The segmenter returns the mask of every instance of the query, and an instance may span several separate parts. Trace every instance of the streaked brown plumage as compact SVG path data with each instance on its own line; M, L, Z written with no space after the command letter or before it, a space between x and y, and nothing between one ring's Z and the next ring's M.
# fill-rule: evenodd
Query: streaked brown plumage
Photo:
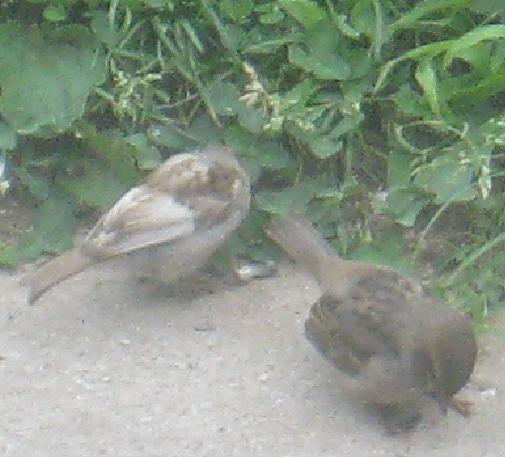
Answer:
M476 354L476 345L471 323L465 315L428 294L419 283L392 270L361 262L347 261L340 259L306 219L299 214L289 214L275 220L269 230L269 234L293 259L316 278L322 290L322 297L312 305L305 327L307 339L317 348L322 355L348 376L350 392L364 402L377 408L383 415L387 428L391 431L405 430L415 424L419 418L423 402L429 397L435 398L444 413L452 398L467 382L473 370Z
M248 212L250 201L249 179L230 149L209 147L201 151L178 154L171 157L149 175L144 183L133 188L119 199L111 209L101 217L80 245L45 264L22 278L21 283L29 288L29 303L33 303L54 285L95 263L119 256L123 256L137 276L151 278L164 282L172 282L190 275L203 266L210 257L238 226Z

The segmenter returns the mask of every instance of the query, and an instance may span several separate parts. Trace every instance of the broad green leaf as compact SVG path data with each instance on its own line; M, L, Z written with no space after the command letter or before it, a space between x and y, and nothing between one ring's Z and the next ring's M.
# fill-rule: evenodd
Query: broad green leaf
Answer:
M174 10L173 9L173 0L142 0L147 6L156 9L162 9L166 8L170 11Z
M308 50L304 50L301 45L292 45L288 47L289 55L289 59L291 63L312 72L319 78L325 80L345 80L351 76L351 69L349 64L342 56L339 50L339 32L337 27L330 22L324 22L306 31L302 42Z
M104 211L110 208L120 196L121 197L130 187L119 180L113 171L104 167L104 165L96 161L92 164L87 164L87 168L82 175L69 177L59 177L56 181L59 188L63 189L77 200L81 204Z
M407 187L410 183L410 157L402 151L394 150L389 153L387 163L388 167L387 184L389 189L404 187Z
M332 17L342 34L349 38L355 40L359 39L361 33L357 30L352 27L348 22L347 15L342 14Z
M304 183L298 185L291 188L287 188L280 191L260 191L255 194L255 202L257 207L272 214L282 214L290 210L297 210L303 212L306 206L315 195L314 190Z
M27 169L20 167L16 169L16 174L22 183L38 201L44 201L48 198L50 191L51 185L47 178L46 178L40 174L36 174L27 170Z
M239 128L229 128L225 133L225 140L227 144L239 152L241 156L246 159L256 169L280 170L288 166L290 162L288 153L282 145L277 141L268 139L264 139Z
M0 241L0 265L13 266L17 265L20 261L18 250L15 246L5 244Z
M490 69L490 60L491 54L495 49L495 45L504 44L503 40L498 43L487 41L480 42L473 46L464 48L460 50L451 57L457 58L465 61L471 65L481 76L488 76Z
M240 92L231 82L216 81L207 87L206 91L209 102L217 114L228 116L231 116L236 114L239 108L239 100Z
M219 5L220 9L236 22L240 22L246 18L250 14L252 10L254 5L252 0L220 0Z
M261 23L267 25L272 25L277 24L282 21L286 17L278 5L274 3L263 5L259 5L254 8L256 12L261 13L259 18Z
M266 118L263 112L260 108L249 107L243 103L240 103L237 108L238 120L240 125L249 131L249 132L258 134L262 132L264 124L265 124Z
M60 131L67 129L74 121L82 116L87 98L94 86L104 79L104 58L97 50L92 38L86 28L78 25L62 27L49 31L44 35L36 28L27 29L14 22L0 24L0 112L12 127L19 133L35 133L44 128Z
M380 235L370 243L362 245L348 257L352 258L350 259L368 262L381 266L389 267L404 274L412 275L415 269L412 263L404 253L406 250L406 243L402 231L399 227L392 227Z
M149 144L148 141L147 135L143 133L136 133L125 138L126 142L134 147L134 156L140 170L152 170L161 164L162 158L158 149L154 146Z
M474 171L470 165L459 159L457 153L452 152L436 158L430 163L419 168L415 178L415 184L426 191L435 195L435 202L438 204L443 204L447 202L471 200L475 197L476 193L473 183Z
M315 134L308 142L312 154L320 159L325 159L330 157L338 153L342 148L342 143L340 140L333 138L330 134L316 136Z
M22 236L18 244L17 251L17 255L22 259L29 259L34 258L45 252L54 253L60 253L72 246L72 239L76 224L75 216L73 214L71 202L61 194L57 193L53 193L37 210L34 216L33 225L33 230Z
M312 79L308 78L294 86L287 92L281 95L279 99L279 108L281 112L295 105L305 105L319 89L319 85Z
M406 85L402 85L398 91L394 95L394 100L400 110L407 114L421 117L429 116L431 112L426 100L419 93L412 90Z
M202 114L195 117L195 118L188 128L185 131L189 138L200 144L206 145L209 144L219 144L223 142L223 134L216 126L206 114Z
M395 221L407 227L411 227L415 224L417 216L427 203L428 199L413 187L407 187L405 188L393 188L388 194L385 209L394 216Z
M350 67L351 73L350 77L353 79L361 78L369 74L372 66L372 60L370 54L368 50L364 48L356 46L349 46L343 42L339 48L339 49L344 60L348 63Z
M491 15L500 14L505 14L505 3L501 0L472 0L470 8L474 11L480 13L486 13Z
M150 138L155 144L172 149L179 150L195 146L195 142L186 136L182 130L174 126L168 125L153 125L148 129L148 134Z
M327 18L327 14L325 10L320 7L315 1L309 0L278 0L281 7L305 27L309 28L321 21Z
M376 28L376 15L374 10L373 5L371 0L358 0L354 5L351 11L350 16L351 23L355 29L364 34L368 36L372 35Z
M43 15L45 19L51 22L57 22L65 20L67 17L67 12L64 6L60 5L56 6L51 5L46 7L43 12Z
M90 13L91 19L91 28L93 32L99 41L105 44L110 47L113 47L121 38L122 34L116 30L113 25L111 25L108 14L105 11L99 10Z
M343 117L343 119L339 121L336 127L331 130L329 134L333 139L335 141L339 139L347 133L357 129L364 117L362 113L358 111L355 111Z
M137 151L134 146L128 143L125 139L122 133L117 130L97 130L94 126L81 122L77 130L78 133L86 143L92 154L81 159L79 167L84 175L87 171L87 167L96 167L106 170L113 170L117 180L121 182L119 187L124 190L136 184L139 180L141 176L137 164L136 158Z

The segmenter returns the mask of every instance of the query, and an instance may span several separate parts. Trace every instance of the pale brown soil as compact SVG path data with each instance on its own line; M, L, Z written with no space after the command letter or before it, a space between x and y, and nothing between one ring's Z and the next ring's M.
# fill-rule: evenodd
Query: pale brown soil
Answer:
M505 451L505 355L503 341L490 335L480 338L480 360L469 387L460 395L474 403L474 414L467 419L451 411L446 419L426 419L415 432L389 437L373 418L346 400L339 391L336 372L303 338L303 323L309 305L319 294L313 282L290 266L282 267L279 276L237 286L215 281L210 289L198 295L160 293L128 283L123 272L103 264L59 285L32 307L25 304L25 293L12 273L0 272L0 455L12 457L88 457L92 456L149 457L251 456L266 457L358 457L381 456L408 457L504 457Z

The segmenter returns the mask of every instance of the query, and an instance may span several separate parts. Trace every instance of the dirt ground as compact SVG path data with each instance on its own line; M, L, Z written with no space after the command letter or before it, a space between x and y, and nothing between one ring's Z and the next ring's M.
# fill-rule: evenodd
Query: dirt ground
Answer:
M480 354L476 372L461 397L474 401L474 414L468 419L451 412L446 419L426 419L416 431L398 436L387 435L371 416L344 399L336 384L336 372L303 338L303 322L310 304L318 295L316 286L308 277L284 265L277 276L237 286L216 281L208 291L199 295L157 293L127 281L124 272L103 264L59 285L32 307L26 305L25 291L17 284L17 275L0 271L0 414L0 455L9 457L154 456L173 457L234 456L289 457L372 456L505 457L505 357L503 342L495 336L480 337Z

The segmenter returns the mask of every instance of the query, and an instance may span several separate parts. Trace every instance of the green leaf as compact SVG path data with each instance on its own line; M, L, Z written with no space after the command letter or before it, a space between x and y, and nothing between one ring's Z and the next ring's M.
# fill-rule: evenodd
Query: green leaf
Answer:
M292 33L290 34L286 34L277 38L264 40L264 39L259 40L255 40L251 43L244 43L244 53L257 54L272 54L287 44L291 44L299 40L300 34L298 33Z
M89 207L99 209L103 211L109 209L117 199L129 190L129 186L120 181L116 175L112 170L106 168L96 160L95 162L86 164L87 168L82 175L69 177L58 177L56 181L57 185L75 198L80 204L84 204Z
M154 146L149 144L148 141L147 135L143 133L136 133L125 138L126 142L134 147L134 156L140 170L151 170L162 164L162 158L158 149Z
M179 150L187 148L195 145L195 142L186 136L184 134L179 128L169 125L151 125L148 131L149 137L155 144L172 149Z
M404 14L395 22L390 25L390 33L394 33L400 30L411 27L417 27L421 18L432 13L453 8L465 9L473 0L425 0L414 7Z
M91 19L91 28L93 32L99 41L105 44L110 47L113 47L120 39L122 34L115 30L110 21L109 16L106 12L101 10L97 10L90 13Z
M16 169L16 174L19 179L24 186L27 187L30 192L36 199L40 201L44 201L48 198L50 191L50 184L48 180L44 176L37 174L31 173L26 169L20 167Z
M281 7L305 27L309 28L321 21L327 18L327 14L315 1L307 0L278 0Z
M207 115L202 114L196 117L185 132L191 139L200 144L206 145L209 144L218 144L223 142L223 136L221 132Z
M96 167L109 170L113 170L116 177L121 183L120 187L121 191L134 185L140 180L140 175L135 158L138 151L130 144L126 141L122 133L116 130L108 130L106 129L98 131L94 126L81 122L77 131L78 135L85 141L88 147L95 153L81 158L78 169L85 174L89 167Z
M93 87L104 79L104 57L96 49L92 38L86 28L76 25L57 28L44 35L36 28L28 29L14 22L0 24L0 112L11 126L19 133L38 133L44 128L60 131L67 129L74 121L82 116L87 98Z
M0 242L0 265L14 266L18 264L20 260L18 250L15 246L3 244L4 243Z
M268 139L264 139L237 127L233 127L225 130L225 142L234 149L239 152L240 156L246 160L249 165L248 170L257 177L257 172L262 169L266 169L275 171L280 170L288 166L290 162L289 155L283 146L277 141Z
M56 6L52 5L46 7L43 12L43 15L45 19L51 22L59 22L65 20L67 17L67 12L64 6L60 5Z
M250 15L254 5L252 0L221 0L219 4L220 9L230 17L233 21L238 22L242 22L246 17Z
M358 0L355 4L351 11L350 16L351 23L356 30L368 36L372 35L376 28L376 15L371 0Z
M407 187L405 188L395 188L389 191L385 209L394 216L395 221L407 227L413 227L420 212L426 205L429 199L413 187Z
M501 0L472 0L470 8L474 11L478 13L484 13L489 14L493 16L497 14L505 14L505 3Z
M350 67L351 73L350 77L353 79L356 79L364 77L369 74L372 67L372 60L369 52L367 49L356 46L349 46L343 42L339 48L343 59L347 62Z
M319 85L312 79L308 78L294 86L287 92L280 97L279 102L279 108L281 112L282 112L293 106L298 105L302 105L304 109L305 105L319 89Z
M345 80L351 76L351 69L349 64L341 55L339 48L339 35L338 28L333 24L329 22L323 22L308 30L305 34L302 43L307 47L306 51L299 45L291 45L288 49L290 62L308 71L312 72L319 78L325 80Z
M318 157L320 159L326 159L338 153L342 148L342 142L338 140L337 141L330 135L323 135L319 136L315 136L308 142L310 149L314 156Z
M443 204L447 202L470 200L474 198L476 194L473 183L474 173L471 166L463 161L458 157L457 153L453 152L436 158L430 163L419 168L415 178L415 184L426 191L435 195L435 202L438 204Z
M147 6L152 8L155 9L165 9L165 8L172 12L173 8L173 1L171 0L142 0Z
M399 150L395 150L390 152L387 163L388 165L387 185L389 189L403 187L407 187L410 183L410 157L406 154Z
M434 114L440 117L440 108L438 99L437 78L430 59L422 59L416 70L415 76L423 91Z
M468 32L458 39L452 41L444 58L444 66L447 67L452 62L453 58L463 51L465 49L473 46L484 40L491 40L496 41L499 39L505 38L505 25L499 24L493 24L478 27Z
M425 99L418 93L410 89L408 85L404 84L400 88L394 95L394 100L400 110L407 114L415 116L423 117L428 116L431 114L429 107Z
M266 121L266 118L263 111L259 108L250 107L241 102L237 108L238 114L238 119L241 126L242 126L250 132L258 134L262 132L264 125Z
M239 100L240 92L231 82L216 81L207 87L206 91L209 102L217 114L228 116L235 115L239 109Z
M406 247L406 243L403 237L403 233L399 227L392 227L370 243L362 245L350 255L350 259L368 262L377 265L391 268L404 274L411 275L415 270L414 265L404 254Z
M6 123L0 120L0 150L11 150L15 148L17 144L17 136L15 131Z
M254 8L256 12L261 13L259 18L261 23L267 25L273 25L277 24L282 21L285 17L284 13L281 10L277 4L271 3L266 5L260 5Z
M57 193L53 193L37 210L34 216L33 226L33 230L21 237L17 247L17 255L22 259L29 259L37 257L43 252L60 253L72 246L72 237L76 225L76 221L72 209L72 203L61 194Z
M261 191L256 194L254 199L257 207L272 214L282 214L290 210L295 210L304 211L305 207L314 196L313 192L308 191L307 186L301 184L297 186L279 191Z

